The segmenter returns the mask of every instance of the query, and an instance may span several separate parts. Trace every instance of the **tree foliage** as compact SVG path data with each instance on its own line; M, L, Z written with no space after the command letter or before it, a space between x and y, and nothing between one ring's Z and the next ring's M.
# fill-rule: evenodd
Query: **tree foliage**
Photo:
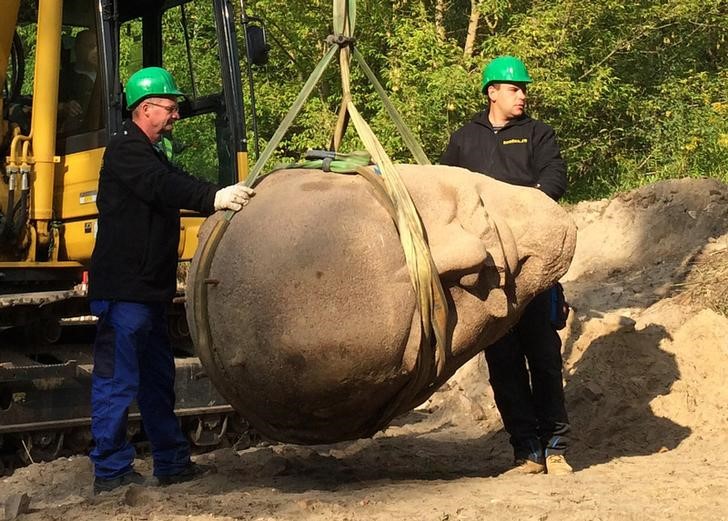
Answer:
M514 54L524 60L534 81L529 91L529 113L555 127L569 170L571 200L599 197L667 177L710 176L728 180L728 59L725 40L728 33L728 0L604 0L600 2L579 2L572 0L358 0L356 44L433 161L437 161L451 133L482 109L485 99L479 90L481 68L498 54ZM254 70L259 131L263 142L272 135L326 49L325 37L331 33L332 0L247 0L248 14L263 18L272 48L270 64ZM198 0L186 6L186 25L181 22L179 5L170 10L163 20L165 31L163 63L172 71L184 91L204 95L219 91L221 80L211 2ZM298 161L307 148L327 148L336 120L341 94L337 65L333 63L283 140L272 161ZM375 93L361 72L354 66L353 87L355 102L394 160L413 160ZM213 120L204 124L181 122L176 134L187 148L179 157L189 170L214 179L216 155ZM141 65L141 24L135 20L122 27L120 64L122 82ZM362 147L351 128L344 146L349 150ZM20 28L29 41L28 56L32 56L32 28ZM238 32L241 60L245 57L242 27ZM195 78L189 75L188 42ZM247 91L244 96L248 116L252 109ZM33 77L26 75L26 91ZM254 137L249 123L249 142Z
M529 93L529 113L556 128L569 169L571 200L603 196L665 177L710 176L728 179L728 77L725 39L728 32L728 3L724 0L658 0L579 2L572 0L537 1L499 0L488 2L472 0L401 0L392 2L361 0L358 4L357 28L358 46L433 161L438 159L451 133L481 109L485 101L479 91L480 72L487 61L500 53L521 56L535 80ZM266 21L273 45L270 65L255 72L261 135L270 136L325 49L323 40L330 32L331 2L259 0L248 3L252 11ZM314 98L298 118L282 146L279 158L298 158L306 147L326 146L335 121L340 93L335 69L326 76ZM391 155L402 162L412 160L366 79L356 76L355 101ZM473 10L477 10L477 27L471 56L464 49Z
M728 180L728 61L725 42L728 31L728 0L607 0L589 3L572 0L358 0L356 45L389 93L392 100L433 161L437 161L451 133L483 108L485 100L479 90L481 69L491 58L504 53L522 57L535 81L529 91L529 113L555 127L569 168L570 188L567 197L572 200L605 196L665 177L710 176ZM331 33L332 0L248 0L248 13L263 19L272 48L269 66L253 68L259 131L263 147L292 104L309 75L328 48L324 38ZM184 91L203 95L219 91L221 81L210 2L200 0L188 5L184 25L177 7L165 15L164 65L172 71ZM333 63L284 138L271 162L299 160L307 148L327 148L336 121L341 95L338 67ZM394 160L406 162L413 160L374 90L357 67L353 69L354 101ZM215 137L212 119L204 125L180 123L176 134L187 148L179 158L188 169L211 179L215 177ZM122 29L121 81L140 66L141 25L132 21ZM363 147L350 128L344 147L349 150ZM242 27L238 33L241 59L245 57ZM189 73L188 43L195 74L194 83ZM250 97L245 93L246 112L251 115ZM254 138L249 124L249 143Z

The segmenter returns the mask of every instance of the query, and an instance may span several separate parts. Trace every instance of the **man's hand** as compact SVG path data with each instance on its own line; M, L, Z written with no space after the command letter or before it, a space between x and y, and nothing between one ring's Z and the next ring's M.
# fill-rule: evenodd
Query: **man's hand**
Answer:
M228 186L217 191L215 195L214 206L216 211L227 209L235 211L241 210L243 206L247 205L251 197L255 194L254 190L240 183L234 185Z

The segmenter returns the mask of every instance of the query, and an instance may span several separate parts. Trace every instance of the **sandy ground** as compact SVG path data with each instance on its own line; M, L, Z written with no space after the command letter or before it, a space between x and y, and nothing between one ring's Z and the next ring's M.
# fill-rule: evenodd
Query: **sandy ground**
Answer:
M31 465L0 481L0 499L25 492L30 498L30 511L17 518L27 520L314 520L590 520L627 519L728 520L728 322L708 296L726 294L727 277L700 278L717 264L728 265L728 187L711 180L685 180L657 184L607 201L581 203L570 210L580 229L576 258L563 283L574 311L563 334L566 397L575 435L569 459L577 472L568 476L517 476L504 474L511 462L510 450L491 396L482 356L473 360L424 406L402 418L374 438L328 446L304 447L285 445L261 446L238 452L226 448L196 457L198 461L213 463L217 470L196 482L161 488L128 487L96 497L91 496L91 468L86 456ZM138 461L137 470L150 472L148 459Z

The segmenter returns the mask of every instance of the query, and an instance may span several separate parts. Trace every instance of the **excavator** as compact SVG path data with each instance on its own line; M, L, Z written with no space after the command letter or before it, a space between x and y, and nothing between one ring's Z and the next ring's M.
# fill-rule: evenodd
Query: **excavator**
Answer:
M97 223L96 194L104 147L128 114L123 95L123 83L136 68L162 65L173 73L188 97L181 104L180 118L169 148L181 166L223 186L245 179L248 173L247 141L237 34L240 19L246 36L248 57L260 61L268 50L259 31L248 33L242 1L237 14L230 0L4 0L0 28L0 251L0 476L17 466L86 450L90 443L89 408L93 326L86 299L87 268L93 249ZM183 287L168 313L176 357L177 413L194 444L203 447L215 446L245 426L206 378L189 339L183 307ZM192 258L202 217L183 210L178 251L181 267ZM220 71L219 77L198 82L200 67ZM140 432L138 411L131 410L130 435ZM193 22L206 17L215 31L199 31ZM82 39L91 43L91 50L79 46Z

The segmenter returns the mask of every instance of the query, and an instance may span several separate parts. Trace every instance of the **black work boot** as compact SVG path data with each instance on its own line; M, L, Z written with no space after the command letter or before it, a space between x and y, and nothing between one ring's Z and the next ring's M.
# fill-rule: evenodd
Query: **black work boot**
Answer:
M191 481L196 479L212 471L213 467L209 465L203 465L192 462L181 471L175 474L162 476L156 476L160 486L163 486Z
M147 479L136 471L132 471L119 477L108 479L95 477L93 487L94 496L104 492L109 492L120 487L131 484L146 485L148 484Z

